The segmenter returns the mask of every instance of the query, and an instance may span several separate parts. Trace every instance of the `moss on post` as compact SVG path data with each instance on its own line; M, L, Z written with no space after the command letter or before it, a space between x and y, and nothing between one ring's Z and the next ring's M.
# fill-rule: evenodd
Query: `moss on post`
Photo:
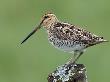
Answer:
M63 65L56 68L56 70L48 75L48 82L88 82L87 79L86 71L86 67L82 64L78 64L67 62L67 63Z

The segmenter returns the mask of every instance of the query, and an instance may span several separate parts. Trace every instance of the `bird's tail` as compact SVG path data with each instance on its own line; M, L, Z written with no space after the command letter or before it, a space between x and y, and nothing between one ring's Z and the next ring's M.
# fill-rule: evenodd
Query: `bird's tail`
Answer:
M110 42L107 40L103 39L103 37L96 37L94 42L89 44L87 47L90 46L95 46L93 45L99 44L105 42Z
M103 37L97 37L96 42L93 44L97 44L105 42L110 42L107 40L103 39Z
M107 40L103 39L103 37L98 37L98 41L101 42L110 42Z

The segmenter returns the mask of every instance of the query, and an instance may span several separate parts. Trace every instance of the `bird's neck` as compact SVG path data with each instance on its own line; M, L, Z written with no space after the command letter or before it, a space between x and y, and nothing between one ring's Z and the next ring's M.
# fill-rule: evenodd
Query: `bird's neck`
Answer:
M56 21L53 21L47 25L46 26L47 31L48 30L54 28L54 25L58 22L60 21L58 20L54 20Z

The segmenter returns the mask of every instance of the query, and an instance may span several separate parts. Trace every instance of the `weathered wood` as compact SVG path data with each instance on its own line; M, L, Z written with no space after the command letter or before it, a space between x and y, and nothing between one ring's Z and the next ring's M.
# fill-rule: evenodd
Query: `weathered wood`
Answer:
M55 71L49 74L47 80L48 78L48 82L88 82L87 79L86 71L86 67L82 64L78 64L67 62L67 63L61 66L57 67Z

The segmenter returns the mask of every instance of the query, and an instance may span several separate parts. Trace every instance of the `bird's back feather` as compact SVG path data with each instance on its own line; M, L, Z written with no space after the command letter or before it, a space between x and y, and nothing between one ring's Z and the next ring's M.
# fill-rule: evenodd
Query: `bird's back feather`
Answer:
M107 42L107 40L104 40L103 37L100 37L94 34L93 34L90 32L82 28L80 28L77 26L71 24L58 22L58 23L55 24L53 28L49 29L52 30L49 32L53 32L50 34L54 34L52 35L60 39L61 40L76 41L80 43L85 45L85 47L87 47L95 45L103 42Z

